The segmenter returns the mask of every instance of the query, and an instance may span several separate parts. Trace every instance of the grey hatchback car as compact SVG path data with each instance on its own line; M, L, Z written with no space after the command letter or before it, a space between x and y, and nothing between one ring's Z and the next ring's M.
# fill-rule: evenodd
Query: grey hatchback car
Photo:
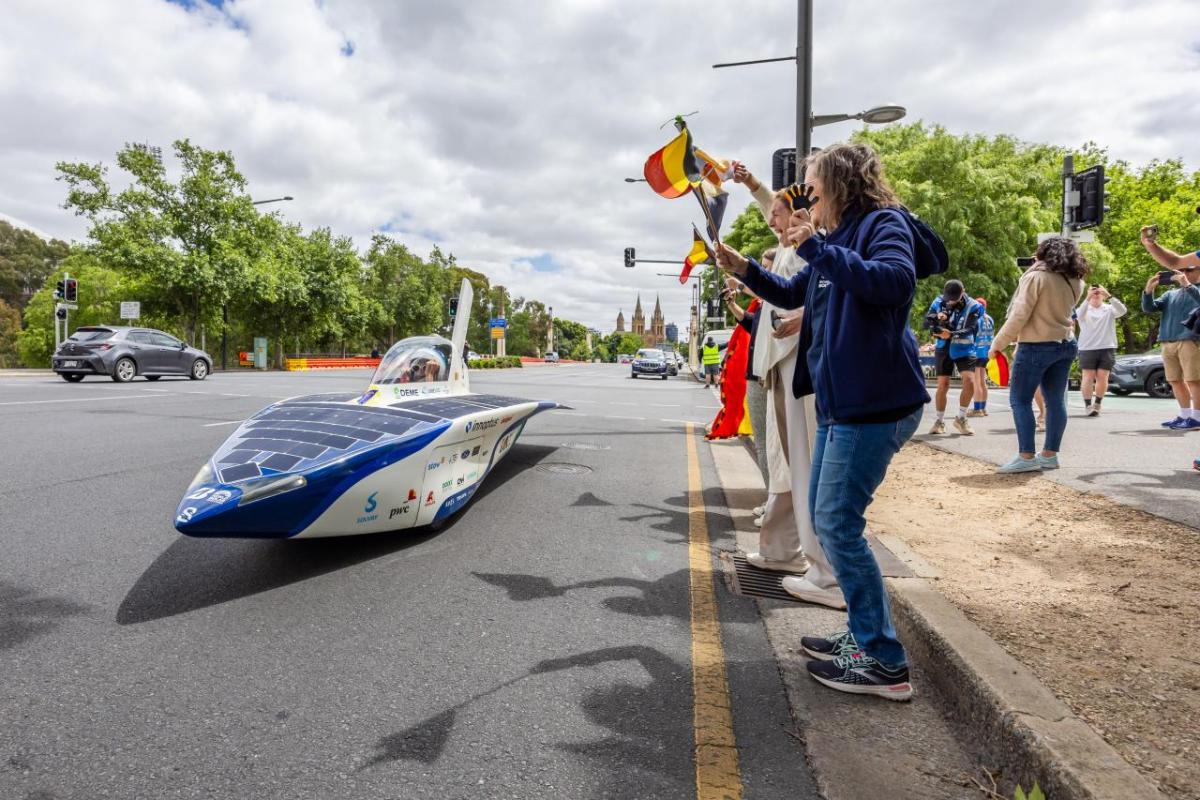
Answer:
M213 362L208 354L158 330L120 326L82 326L61 345L52 358L52 370L69 382L78 382L88 375L107 375L117 382L127 382L139 375L153 381L165 375L186 376L193 380L203 380L211 371Z

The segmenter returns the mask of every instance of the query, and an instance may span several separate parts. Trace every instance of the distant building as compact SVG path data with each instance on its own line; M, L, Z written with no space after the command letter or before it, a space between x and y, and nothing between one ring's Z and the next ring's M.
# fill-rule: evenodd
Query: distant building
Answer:
M665 333L667 341L673 344L678 342L678 328L676 324L670 323L665 326Z
M632 317L630 330L626 331L623 311L618 313L616 333L630 332L642 338L644 347L657 347L669 341L660 301L657 297L648 330L639 295L637 299Z

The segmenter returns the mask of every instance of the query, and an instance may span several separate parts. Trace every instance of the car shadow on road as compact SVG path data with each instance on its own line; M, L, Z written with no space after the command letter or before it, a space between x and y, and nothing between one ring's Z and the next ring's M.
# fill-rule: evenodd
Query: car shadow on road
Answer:
M52 632L64 618L86 614L90 610L90 606L59 596L37 596L32 589L24 588L14 583L0 579L0 651L12 649L36 637Z
M413 547L452 530L462 513L469 513L472 505L553 453L557 448L517 443L506 458L491 472L466 508L452 517L436 532L429 528L355 536L309 539L209 539L180 536L147 568L128 592L116 612L116 622L121 625L135 624L189 612L289 585Z

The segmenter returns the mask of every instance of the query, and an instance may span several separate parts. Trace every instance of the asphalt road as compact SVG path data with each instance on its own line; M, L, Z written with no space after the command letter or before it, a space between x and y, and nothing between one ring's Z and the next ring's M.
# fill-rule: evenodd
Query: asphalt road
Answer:
M171 526L176 504L197 469L240 421L273 400L298 394L362 388L366 372L216 375L202 383L167 379L121 385L94 378L73 386L51 377L0 379L0 798L120 798L695 798L686 421L707 422L715 411L713 395L690 380L629 381L625 367L586 365L474 374L473 389L564 402L576 409L538 415L471 504L439 532L307 541L198 540L180 537ZM754 604L716 588L744 798L815 797L773 658ZM718 548L733 543L707 447L698 448L709 532Z
M1195 503L1200 475L1192 469L1192 460L1200 455L1200 433L1170 431L1160 427L1160 423L1174 417L1179 408L1174 400L1153 399L1143 395L1121 397L1109 394L1103 401L1100 417L1086 417L1081 395L1077 391L1068 393L1068 422L1060 456L1061 469L1042 474L1047 478L1086 492L1101 494L1120 502L1200 529L1200 504ZM989 417L969 420L977 434L967 438L956 433L949 421L956 412L958 387L952 387L947 418L947 434L933 436L926 433L934 420L933 404L928 405L917 439L941 448L1000 464L1008 461L1018 452L1016 434L1006 391L992 391L989 403ZM1044 434L1039 433L1036 442L1040 449ZM1013 476L1013 480L1026 480L1021 476Z

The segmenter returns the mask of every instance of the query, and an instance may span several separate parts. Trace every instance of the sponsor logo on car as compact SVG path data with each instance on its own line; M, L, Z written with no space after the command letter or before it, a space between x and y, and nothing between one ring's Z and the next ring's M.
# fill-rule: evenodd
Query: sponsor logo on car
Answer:
M219 505L229 501L233 494L228 490L218 490L208 497L209 502Z
M435 500L435 491L429 491L425 503L426 506L430 506L434 504Z
M466 479L465 477L459 477L457 480L456 485L460 486L464 484Z
M449 479L442 483L441 489L445 489L451 487L453 484L453 479Z
M365 524L377 520L379 515L375 512L378 506L376 499L378 492L374 492L368 496L367 501L364 507L364 515L358 517L355 524Z
M379 391L375 389L371 389L366 392L359 398L358 397L357 403L361 405L365 404L371 400Z
M503 417L500 421L502 425L503 424L509 422L513 419L513 415L511 415Z
M477 456L480 454L481 446L477 445L471 451L471 455L473 456Z
M494 419L479 421L468 421L465 426L465 432L470 433L474 431L486 431L500 424L500 418L492 418Z
M409 513L411 509L411 505L407 503L404 505L390 509L388 519L390 520L400 515L404 515Z
M438 462L432 462L427 465L427 471L432 471L437 469L442 465Z
M410 489L408 492L407 501L410 502L416 501L418 496L415 489Z

